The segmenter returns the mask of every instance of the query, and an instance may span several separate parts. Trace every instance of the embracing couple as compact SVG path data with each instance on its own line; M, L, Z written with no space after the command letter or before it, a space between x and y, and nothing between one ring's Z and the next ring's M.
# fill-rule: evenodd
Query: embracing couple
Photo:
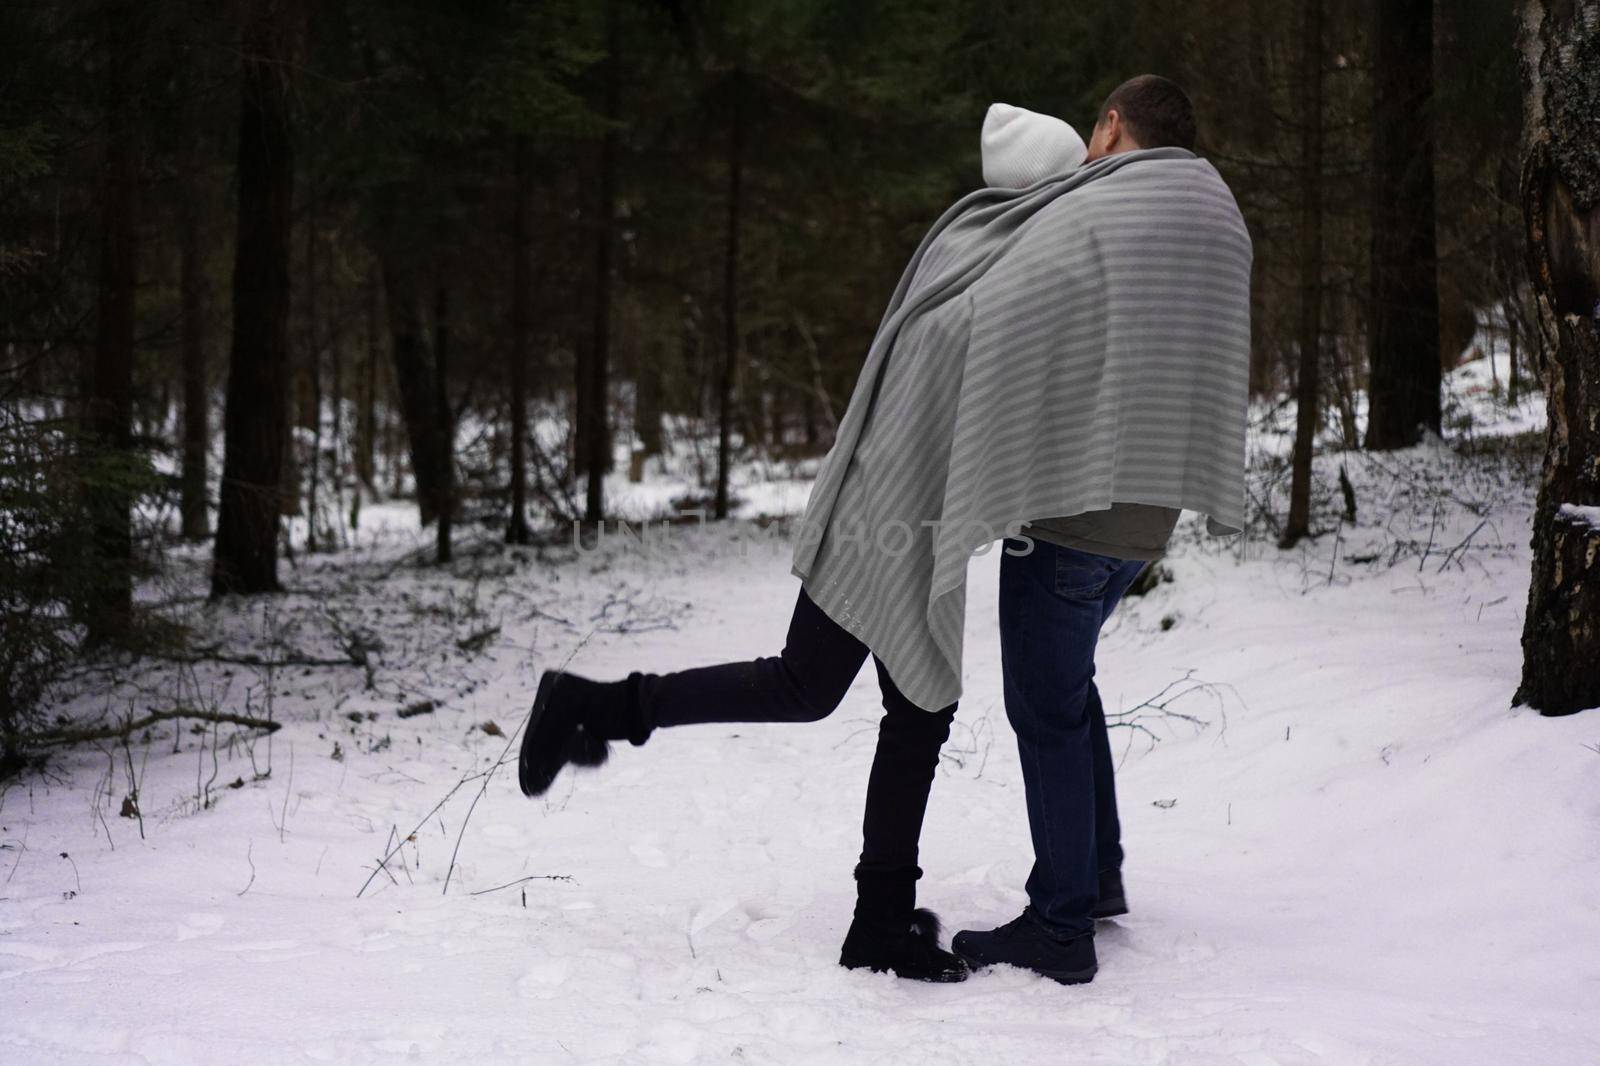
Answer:
M1232 195L1211 165L1194 154L1195 118L1189 98L1171 81L1147 74L1119 86L1104 102L1088 145L1062 121L995 104L983 125L984 187L953 204L923 240L895 291L803 516L793 567L802 584L780 655L603 683L554 670L542 676L522 742L518 773L524 794L542 795L564 766L604 763L612 740L644 745L655 729L704 723L820 721L835 710L871 654L885 707L867 790L855 914L839 961L918 980L955 981L984 966L1010 963L1064 983L1089 982L1097 971L1094 920L1126 913L1112 757L1093 664L1099 630L1142 568L1163 552L1182 509L1205 513L1212 535L1237 534L1243 523L1251 242ZM917 908L918 843L930 790L960 695L967 560L1003 534L999 605L1005 712L1018 738L1034 854L1024 913L995 930L959 932L944 951L933 914Z

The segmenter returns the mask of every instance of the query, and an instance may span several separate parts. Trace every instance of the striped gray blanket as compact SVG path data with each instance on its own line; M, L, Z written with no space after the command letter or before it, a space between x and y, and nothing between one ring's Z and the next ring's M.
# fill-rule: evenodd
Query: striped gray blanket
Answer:
M927 710L945 707L960 696L967 560L1031 520L1104 509L1119 501L1202 511L1213 535L1237 534L1242 529L1252 246L1231 192L1211 165L1182 149L1163 148L1111 156L1023 191L981 189L952 206L925 237L897 287L809 499L792 568L817 606L870 647L908 698Z

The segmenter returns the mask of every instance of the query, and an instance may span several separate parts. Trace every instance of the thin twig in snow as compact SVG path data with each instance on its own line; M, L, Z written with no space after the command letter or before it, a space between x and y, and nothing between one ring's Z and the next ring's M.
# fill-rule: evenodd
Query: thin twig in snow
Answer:
M30 826L25 826L23 839L17 843L18 853L16 861L6 879L8 885L14 876L23 856L27 850L26 846L28 834L30 830ZM0 847L11 847L9 843Z
M245 887L236 894L241 897L248 892L253 883L256 878L256 868L254 867L252 854L253 850L253 840L247 844L247 862L250 867L250 877Z
M574 879L569 875L529 875L495 887L470 892L469 895L476 896L498 891L537 880L561 881L571 883Z
M489 783L493 776L504 763L526 724L526 716L509 735L500 755L488 770L482 773L482 784L467 811L455 842L441 894L447 894L449 885L464 834L477 805L486 791ZM558 669L562 672L593 635L593 628L568 654Z
M1489 521L1485 519L1480 521L1466 537L1448 552L1436 573L1442 574L1455 558L1458 552L1462 552L1476 535Z
M278 827L280 839L280 844L284 842L287 819L287 809L292 789L294 766L294 746L290 743L288 776L280 821Z

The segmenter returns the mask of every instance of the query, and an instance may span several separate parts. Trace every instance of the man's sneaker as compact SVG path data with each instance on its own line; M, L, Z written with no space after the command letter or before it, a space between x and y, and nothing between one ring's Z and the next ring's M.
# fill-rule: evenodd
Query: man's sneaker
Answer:
M852 922L841 952L840 965L850 969L867 968L875 972L891 972L901 978L933 982L957 982L967 979L968 969L961 959L938 946L939 922L935 913L925 909L916 909L904 921L858 916Z
M1097 970L1093 931L1065 939L1055 937L1041 925L1030 906L1016 919L991 931L963 931L955 936L952 948L974 970L997 964L1008 964L1027 969L1063 984L1078 984L1091 982Z
M1099 871L1099 886L1097 903L1091 912L1091 917L1098 919L1105 919L1128 914L1128 908L1119 867Z

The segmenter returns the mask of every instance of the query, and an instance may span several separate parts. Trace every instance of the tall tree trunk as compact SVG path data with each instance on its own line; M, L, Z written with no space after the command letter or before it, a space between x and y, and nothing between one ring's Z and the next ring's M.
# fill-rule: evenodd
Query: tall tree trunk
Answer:
M603 478L612 465L608 410L610 339L611 262L614 237L619 139L615 123L619 120L621 64L619 0L608 0L606 17L608 49L605 79L605 117L610 123L603 137L601 149L592 347L587 367L579 367L577 387L581 398L578 404L578 466L586 473L585 522L598 523L603 517Z
M381 361L381 332L379 303L380 287L376 266L370 268L365 287L365 360L363 366L354 460L356 473L362 485L369 493L376 494L376 457L378 372Z
M450 304L448 287L440 283L435 290L434 378L433 383L437 430L440 438L438 464L436 561L441 565L452 560L452 536L455 505L454 466L454 421L447 389L448 356L450 341Z
M514 140L514 212L511 317L512 347L509 371L510 467L510 510L505 539L509 544L529 544L532 538L526 515L527 501L527 378L530 353L532 264L531 173L531 139L520 133Z
M242 82L237 171L238 206L233 293L234 323L224 421L225 454L212 573L212 594L276 592L281 473L287 433L289 373L289 280L293 162L288 72L296 60L304 15L300 0L254 0L246 11L242 45Z
M636 372L636 399L634 417L634 429L639 438L641 452L648 457L660 454L663 446L662 432L663 368L662 363L665 358L666 345L661 343L650 345Z
M321 460L320 450L321 442L322 384L321 354L317 334L317 320L316 221L314 212L308 215L306 223L305 278L305 300L306 372L309 388L306 413L312 440L306 513L307 525L306 551L313 554L318 550L317 533Z
M1361 443L1357 409L1359 394L1354 347L1348 343L1347 338L1361 336L1363 331L1359 301L1347 295L1349 286L1341 280L1335 282L1331 288L1325 284L1324 316L1328 315L1327 303L1333 304L1332 317L1334 321L1332 342L1324 344L1323 374L1332 380L1331 400L1337 414L1341 450L1359 450ZM1323 383L1324 396L1329 392L1326 379Z
M390 312L390 360L381 366L380 380L385 399L383 425L383 457L387 464L390 497L397 497L403 494L404 465L401 438L405 425L404 411L406 403L395 380L398 357L394 350L394 313Z
M789 411L790 393L785 384L780 383L775 387L770 386L765 390L767 422L767 440L769 447L780 452L787 444L787 429L790 418Z
M1509 405L1516 405L1520 398L1519 354L1520 342L1520 328L1518 319L1512 309L1514 300L1508 299L1504 304L1506 311L1508 354L1508 366L1506 399Z
M326 530L330 536L338 536L338 517L342 508L344 483L343 472L345 420L343 402L345 393L343 347L339 333L339 313L329 315L329 330L327 349L329 366L331 373L329 401L331 417L331 434L328 466L330 478L329 491L332 497L330 512L331 519Z
M722 359L718 382L718 462L714 514L716 518L726 518L730 508L729 487L731 456L731 425L733 418L733 390L739 354L738 294L744 136L744 114L742 96L742 77L736 73L732 92L727 151L728 184L726 206L727 213L724 260L724 330Z
M136 32L137 5L123 0L107 8L105 49L106 137L100 185L101 209L96 338L86 409L93 470L86 494L97 570L85 608L89 638L99 643L125 637L131 620L132 572L131 496L127 481L132 455L132 382L138 245L138 116L135 103L136 79L131 69L139 42Z
M394 379L399 393L421 521L425 527L439 518L447 494L446 483L449 459L444 428L440 422L436 371L423 319L419 280L411 274L402 257L392 256L384 262L385 297L389 311Z
M680 360L690 376L692 414L699 425L704 425L709 416L709 376L708 361L705 350L707 346L698 308L693 305L691 297L690 311L682 320L680 351Z
M1419 425L1438 433L1441 420L1441 361L1434 180L1435 122L1433 112L1433 0L1384 0L1378 4L1375 33L1373 150L1369 416L1366 445L1374 450L1406 447L1417 442Z
M191 127L189 151L194 152L186 177L186 188L179 207L180 303L180 354L183 406L181 446L180 510L182 534L186 539L201 540L209 536L207 468L209 443L207 349L209 341L206 274L204 264L204 205L208 202L203 185L197 137ZM193 122L193 108L188 117Z
M310 313L315 311L314 263L309 257L297 267L291 259L292 277L300 279L299 288L305 307L299 317L302 324L300 343L291 343L289 354L290 366L290 415L286 437L281 493L282 504L280 514L285 517L300 517L308 513L302 490L305 486L306 476L298 444L302 430L308 433L314 431L318 402L315 395L309 326ZM293 301L295 287L291 285L291 327L297 321ZM307 234L313 227L308 217ZM314 551L314 543L307 546Z
M271 592L279 588L276 570L282 469L287 437L289 370L288 316L293 159L287 71L294 60L303 12L295 0L255 0L244 13L237 177L238 198L233 297L234 322L224 417L224 464L212 574L212 595Z
M1289 510L1279 547L1290 548L1309 533L1309 504L1313 449L1319 419L1321 352L1322 273L1323 90L1323 0L1305 0L1301 64L1301 190L1299 248L1301 272L1297 424L1292 463L1292 477Z
M283 440L283 457L280 470L280 483L278 495L280 517L299 517L303 512L303 504L300 491L302 480L295 429L300 423L300 417L296 412L303 409L304 393L303 374L293 366L293 354L291 349L288 374L290 414L286 418Z
M1600 78L1600 0L1523 0L1520 43L1525 83L1525 132L1529 145L1523 171L1522 190L1531 274L1541 338L1548 417L1547 448L1534 519L1532 578L1523 634L1524 670L1514 701L1552 716L1600 706L1600 161L1600 121L1596 118Z

